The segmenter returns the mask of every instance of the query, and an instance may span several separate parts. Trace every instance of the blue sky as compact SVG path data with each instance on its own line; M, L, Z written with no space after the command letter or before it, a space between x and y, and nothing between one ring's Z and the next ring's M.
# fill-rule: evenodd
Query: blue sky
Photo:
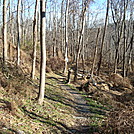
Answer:
M90 16L90 23L93 24L96 20L98 24L100 24L104 23L105 16L106 10L106 0L95 0L95 2L91 3L92 4L88 7L90 7L89 10L91 15Z
M91 6L90 7L93 12L100 12L105 13L106 9L106 0L95 0L95 2L91 4Z
M96 2L92 2L90 6L89 5L90 8L89 9L92 13L92 14L96 15L98 12L98 16L96 17L100 18L104 18L105 14L106 6L106 0L93 0ZM30 11L31 16L33 16L34 10L34 8L35 0L23 0L21 1L26 2L26 6L27 4L26 8L25 12L26 10L26 14L28 14L28 5L30 5L29 11ZM0 8L0 23L2 20L2 6L3 0L0 0L1 3ZM19 0L9 0L13 2L13 5L11 6L15 6L15 10L14 8L13 11L16 10L17 6L17 1ZM59 2L57 3L61 3L61 0L56 0L54 0Z

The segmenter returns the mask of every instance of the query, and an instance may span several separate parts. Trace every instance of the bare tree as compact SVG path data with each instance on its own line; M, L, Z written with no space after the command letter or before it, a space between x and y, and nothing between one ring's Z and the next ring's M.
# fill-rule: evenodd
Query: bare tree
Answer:
M21 6L21 0L18 0L17 9L17 33L18 31L17 35L18 33L17 38L17 65L21 64L20 63L20 40L21 34L20 36L21 32L20 20L21 16L20 18L21 8L20 10Z
M66 10L65 23L65 61L64 74L66 74L67 70L68 56L68 18L69 4L69 0L67 0L66 6Z
M38 4L38 0L36 0L35 9L34 15L33 28L33 55L32 68L32 72L31 73L32 79L34 79L35 73L36 57L36 53L37 49L36 51L37 43L37 14Z
M98 41L100 33L100 28L98 28L97 32L96 41L94 53L93 63L92 64L91 75L93 78L93 74L96 61L97 56L97 52L98 48L97 49L98 45Z
M6 3L7 5L7 0L3 0L3 60L4 64L5 64L8 57L7 56L7 47L8 49L7 42L7 12L5 11L7 11L6 7L7 9Z
M56 3L58 2L54 1L55 4L53 8L53 28L54 26L53 31L53 57L56 57L57 55L56 51L57 47L57 17L56 19L57 15L56 17L57 8L57 4Z
M100 54L100 56L98 64L98 69L97 72L99 76L100 70L100 69L102 61L102 56L104 44L105 37L107 26L108 19L109 7L109 0L107 0L107 7L106 14L105 23L103 35L102 40Z
M128 55L128 64L127 71L130 71L131 73L132 69L132 55L134 48L133 50L134 46L133 42L134 40L134 20L132 23L132 34L130 40L130 47Z
M61 52L65 51L63 50L64 46L63 48L64 42L64 38L63 40L64 36L62 35L64 35L63 22L63 8L64 0L62 0L61 7Z
M86 32L83 33L82 44L82 51L81 49L82 53L82 57L81 55L82 59L82 63L83 73L84 75L85 65L85 34ZM86 20L86 16L84 20L85 21L84 24L85 24L84 27L84 32L85 30ZM84 0L82 0L82 4L84 7Z
M124 8L123 21L123 32L124 40L123 45L124 43L123 56L123 77L126 77L126 11L128 3L128 0L124 0Z
M81 28L79 33L78 42L78 46L76 54L76 63L75 67L74 80L75 82L77 80L78 68L78 64L80 52L82 48L82 43L84 31L85 21L85 16L87 9L89 5L90 0L85 0L84 4L82 5L84 5L83 8L83 9L81 13Z
M40 23L41 23L40 30L40 37L41 53L41 59L40 74L40 83L39 92L38 99L38 103L41 104L43 103L44 95L45 81L46 65L46 40L45 42L46 34L46 0L40 0L40 13L41 17L39 18L41 18Z

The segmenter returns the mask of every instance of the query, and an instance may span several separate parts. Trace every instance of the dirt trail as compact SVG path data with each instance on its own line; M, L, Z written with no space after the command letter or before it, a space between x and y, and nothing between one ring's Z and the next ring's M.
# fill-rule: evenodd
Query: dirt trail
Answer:
M89 105L87 104L85 99L82 95L82 94L79 93L79 91L72 89L68 86L63 84L60 84L61 88L61 89L66 90L71 94L73 95L73 101L75 108L74 116L73 116L75 124L76 125L71 128L71 132L74 134L89 134L90 127L89 126L90 118L91 114L89 109Z

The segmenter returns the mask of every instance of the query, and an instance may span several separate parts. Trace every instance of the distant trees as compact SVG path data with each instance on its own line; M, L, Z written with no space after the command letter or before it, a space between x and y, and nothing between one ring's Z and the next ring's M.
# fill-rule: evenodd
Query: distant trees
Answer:
M95 72L96 72L97 69L99 75L101 68L104 64L108 64L108 66L112 68L110 70L116 73L118 70L118 68L121 68L123 72L123 62L124 62L126 67L128 63L128 52L130 49L127 42L131 39L127 39L127 34L131 35L129 34L132 33L128 31L126 27L125 30L125 35L126 49L124 49L123 45L124 33L124 27L123 14L126 12L126 16L129 16L129 11L127 7L126 6L126 11L122 3L125 0L114 1L116 0L108 0L107 3L106 13L105 24L101 23L100 25L97 19L100 13L92 14L88 11L90 5L88 4L86 11L85 13L84 9L86 3L90 1L84 0L74 1L70 0L69 4L68 13L68 30L66 30L67 26L66 23L67 7L66 9L68 0L64 1L64 0L60 2L52 1L51 6L51 7L55 7L54 10L57 6L61 7L61 13L60 15L58 9L56 11L54 15L52 14L51 13L53 8L48 8L50 11L51 17L47 18L49 23L49 30L47 30L47 37L46 41L49 48L52 48L53 52L53 56L59 56L56 54L54 54L56 48L61 51L65 58L65 65L66 65L68 58L69 60L69 68L70 66L70 61L73 65L75 73L74 80L78 79L77 78L78 70L83 68L83 71L89 59L93 59L91 57L93 57L94 53L92 50L98 47L98 51L96 53L95 63L99 63L93 67ZM99 38L96 36L96 32L99 27L102 29ZM127 27L131 27L127 25L127 23L128 17L126 17L125 20L125 26ZM129 2L128 0L128 5L132 4L131 0ZM125 61L123 59L123 54L125 54ZM97 45L96 47L96 38L98 38ZM82 67L78 65L82 63ZM126 0L125 5L127 5L127 0ZM67 44L66 38L69 42ZM128 51L124 52L123 51L123 50L127 50ZM51 42L50 39L54 39ZM94 18L91 19L92 15ZM94 64L91 64L90 66L90 67ZM65 70L65 66L64 67L63 69ZM55 14L57 14L59 14L57 16ZM132 51L129 53L133 53ZM110 65L112 62L112 66ZM57 17L56 19L55 16ZM65 32L67 31L68 33ZM56 39L56 44L55 42ZM49 56L51 55L50 53ZM93 60L91 61L94 62ZM75 68L74 66L75 63Z
M76 52L76 63L75 68L74 81L78 80L77 79L78 69L78 63L81 50L84 49L82 45L83 36L84 32L85 22L86 12L88 7L91 0L85 0L83 3L82 11L81 12L80 25L80 29L78 39L78 46Z
M115 50L114 67L114 72L117 73L117 69L119 68L119 65L122 69L122 74L125 78L127 75L127 68L129 51L127 50L132 50L130 43L131 37L133 37L132 32L133 34L133 27L132 25L133 19L131 19L131 15L134 14L130 12L130 14L129 18L125 18L128 16L126 15L129 11L128 10L129 5L131 5L131 3L134 7L134 3L131 1L125 0L121 1L121 0L117 2L118 1L111 0L111 6L112 16L114 24L115 29L114 31L114 35L112 35L112 38L114 42ZM132 11L132 8L129 10ZM131 31L130 29L131 26Z

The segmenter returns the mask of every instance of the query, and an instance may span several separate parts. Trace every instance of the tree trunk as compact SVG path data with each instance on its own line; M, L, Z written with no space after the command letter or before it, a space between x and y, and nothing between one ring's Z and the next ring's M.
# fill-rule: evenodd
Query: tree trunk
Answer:
M128 66L127 68L131 73L132 69L132 65L131 67L132 61L132 54L133 50L132 52L133 48L133 41L134 37L133 39L134 35L134 24L133 26L133 34L131 38L130 45L129 57L128 62Z
M32 74L31 72L32 79L34 79L35 73L36 57L36 53L37 49L36 51L37 43L37 14L38 4L38 0L36 0L35 9L34 15L33 28L33 55L32 68Z
M102 61L102 56L104 44L104 41L106 32L108 19L109 5L109 0L107 0L107 8L105 22L104 31L102 39L101 48L100 52L100 56L98 64L98 68L97 73L99 75Z
M100 32L100 28L98 28L96 39L95 49L94 54L93 62L91 72L91 77L93 77L93 74L96 60L97 56L97 52L98 42Z
M82 65L83 73L84 75L85 67L85 34L83 33L82 46ZM86 19L84 19L85 22L83 23L86 23ZM84 32L85 30L85 25L84 27Z
M63 37L64 33L63 24L63 4L64 0L62 0L61 7L61 53L63 53L64 49L64 42Z
M115 54L114 69L114 73L117 73L118 63L119 57L119 53L120 43L122 35L123 23L121 23L121 27L119 31L119 25L117 22L116 31L114 31L118 33L117 34L117 39L115 43L116 47ZM116 34L116 33L115 33L115 34Z
M6 8L7 0L3 0L3 63L5 64L8 57L7 56L7 47L8 49L7 42L7 9Z
M41 17L40 24L41 22L40 31L40 36L41 40L40 38L41 52L41 59L40 74L40 83L39 92L38 99L38 103L41 104L43 103L45 86L45 81L46 65L46 40L45 42L46 34L46 0L40 0L40 11Z
M56 51L57 47L57 22L56 18L57 20L56 15L56 2L55 5L53 8L54 8L53 11L53 16L52 14L53 18L53 24L54 28L53 37L53 57L56 57L57 55Z
M124 42L122 43L124 43L123 56L123 77L126 77L127 73L126 75L126 20L125 22L126 16L126 9L127 7L126 0L124 0L124 14L123 18L124 28L124 33L123 31L124 35L123 33L124 38Z
M86 0L88 1L85 1L83 10L82 11L81 16L82 14L81 23L81 28L78 39L78 48L76 54L76 62L74 76L74 81L78 80L77 79L78 69L78 64L80 52L82 48L82 41L84 32L85 20L85 16L88 5L90 1L91 0Z
M65 23L65 61L64 74L66 74L67 70L68 56L68 14L69 4L69 0L67 0L66 6L66 10Z
M21 34L20 36L21 31L20 22L20 15L21 9L20 11L21 5L21 0L18 0L17 11L17 33L18 31L17 35L18 33L17 38L17 65L21 64L20 63L20 40Z

